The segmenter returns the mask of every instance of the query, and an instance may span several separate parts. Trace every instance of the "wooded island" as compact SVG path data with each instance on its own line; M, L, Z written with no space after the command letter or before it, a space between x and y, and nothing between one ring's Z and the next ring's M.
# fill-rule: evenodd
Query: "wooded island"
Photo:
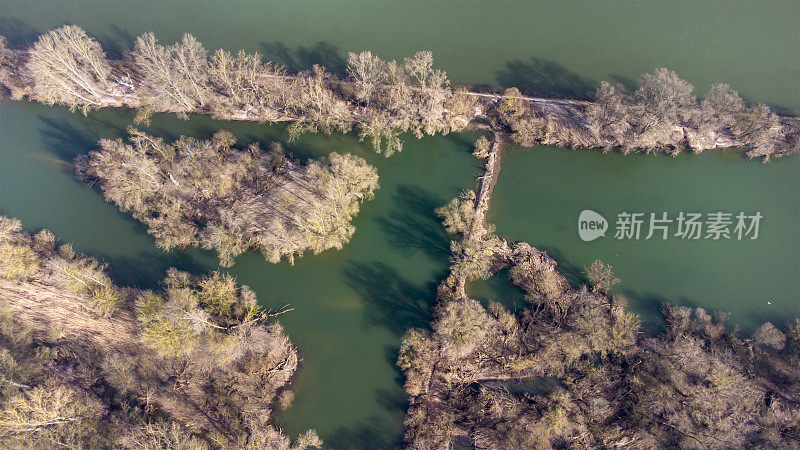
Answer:
M402 149L401 133L410 132L417 136L461 131L474 122L486 123L524 146L543 145L650 152L667 151L672 153L741 146L748 148L748 156L768 158L797 152L800 147L800 128L797 117L779 117L764 104L747 107L741 97L726 84L716 84L700 102L693 93L693 86L665 68L642 76L634 93L620 86L602 82L593 102L524 97L517 88L509 88L501 95L472 92L463 87L453 88L444 71L434 68L432 53L423 51L401 61L384 61L368 51L348 54L346 78L339 78L320 66L294 74L271 62L263 62L259 54L218 50L211 55L196 38L186 33L181 41L164 47L151 32L140 36L122 60L109 60L100 45L77 26L64 26L43 35L30 49L12 49L0 38L0 84L16 99L26 98L51 104L61 104L84 111L106 107L139 108L141 122L155 112L208 114L221 119L266 122L290 122L292 136L305 132L356 132L361 140L369 140L377 151L389 155Z

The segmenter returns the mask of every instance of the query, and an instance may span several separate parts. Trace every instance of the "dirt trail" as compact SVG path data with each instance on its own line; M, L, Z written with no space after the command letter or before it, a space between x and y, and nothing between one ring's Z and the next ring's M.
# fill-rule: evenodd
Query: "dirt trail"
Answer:
M501 165L502 146L506 139L505 133L496 126L490 128L492 135L492 140L488 155L485 160L482 172L477 179L475 205L475 212L471 223L461 239L465 241L482 238L486 234L489 225L486 218L490 207L491 197L499 176ZM443 286L451 288L454 299L467 299L466 288L466 274L452 274L444 281Z

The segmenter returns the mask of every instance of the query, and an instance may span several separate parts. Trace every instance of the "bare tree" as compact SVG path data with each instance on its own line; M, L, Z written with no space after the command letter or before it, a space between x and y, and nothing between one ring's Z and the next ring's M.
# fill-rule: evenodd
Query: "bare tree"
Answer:
M137 70L142 78L140 94L145 101L159 108L166 109L177 107L186 112L195 111L205 106L208 87L208 64L206 50L199 41L189 34L184 35L181 42L167 47L158 44L154 34L150 32L138 37L131 56Z
M631 125L628 119L629 109L628 100L620 87L616 87L604 81L596 93L596 101L587 108L587 117L591 131L601 143L602 147L608 149L616 145L623 140L625 135L629 132Z
M597 260L584 270L584 273L597 292L606 292L615 285L621 281L613 275L613 266L606 264L602 260Z
M675 72L664 68L659 68L652 74L643 74L639 81L639 86L632 96L632 104L629 110L633 115L631 118L636 130L636 139L633 146L640 148L655 149L668 146L676 141L673 136L675 127L680 126L690 111L697 106L697 98L692 94L693 86L687 82L679 78Z
M769 107L763 104L761 104L742 110L737 116L733 128L734 131L740 139L750 146L750 150L747 155L751 157L758 156L768 156L775 151L782 126L777 115L773 113Z
M298 123L304 124L309 131L330 133L335 130L342 132L348 132L352 127L352 115L349 110L347 103L338 96L330 87L332 75L327 72L324 67L315 64L311 71L295 79L292 86L294 97L291 101L296 116L300 117Z
M658 119L675 119L682 108L690 107L696 104L696 97L692 94L694 87L687 82L679 78L675 72L664 68L659 68L652 74L643 74L639 81L639 86L635 92L633 98L643 117L643 128L651 127Z
M424 133L433 134L441 129L442 119L445 112L444 104L452 93L449 88L450 84L444 71L433 69L433 53L429 51L422 51L417 53L411 58L404 58L403 66L408 79L412 80L416 88L415 102L418 124L412 128L418 138Z
M737 115L745 109L745 103L739 94L726 84L713 84L710 89L709 92L701 102L701 109L712 115L719 122L727 126L733 125Z
M368 138L372 144L374 150L378 153L388 157L397 152L402 150L403 144L399 137L400 130L392 127L390 122L391 118L386 114L378 110L372 109L366 114L359 126L359 139L363 141Z
M111 68L101 47L95 40L87 36L81 28L67 25L51 31L39 37L29 53L30 58L25 68L33 83L33 95L37 100L50 104L59 103L68 105L73 110L79 107L85 109L101 106L108 93L109 82L108 78L111 72Z
M387 63L386 69L387 75L387 82L389 87L387 107L391 110L403 110L407 109L407 105L410 101L410 92L408 84L408 80L403 65L394 60Z
M258 53L250 54L240 50L235 56L224 50L219 50L212 55L209 66L209 82L213 89L223 95L213 107L220 112L235 113L248 117L260 118L267 117L276 110L285 108L288 103L287 99L290 94L283 67L275 66L270 63L263 63Z
M348 58L347 73L355 82L357 86L356 96L359 100L369 104L374 91L379 84L385 83L388 77L386 70L386 63L369 51L355 53L350 52Z

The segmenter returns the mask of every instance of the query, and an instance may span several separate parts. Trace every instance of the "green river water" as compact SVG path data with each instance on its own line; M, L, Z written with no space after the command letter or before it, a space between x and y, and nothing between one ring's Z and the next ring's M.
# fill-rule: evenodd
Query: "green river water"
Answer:
M76 23L98 38L112 55L129 46L137 34L152 30L166 43L191 31L209 48L256 50L295 69L317 62L340 71L347 51L369 49L386 58L400 58L422 49L433 49L437 62L457 84L518 85L531 93L581 97L603 78L626 83L656 66L669 66L704 92L711 83L725 80L749 99L791 110L800 109L800 32L800 2L437 2L114 2L102 5L89 2L5 2L0 3L0 32L15 42L31 42L39 32L67 23ZM676 158L540 148L525 151L508 146L489 217L501 237L526 240L551 252L570 279L577 282L582 267L599 258L613 265L622 282L614 291L626 295L648 329L658 327L657 306L661 300L733 312L730 320L749 332L767 319L780 326L800 312L800 158L794 157L763 164L742 158L733 151ZM302 356L294 404L276 420L292 436L314 427L330 447L392 447L400 441L405 403L401 374L393 364L403 330L427 324L436 285L447 269L448 241L432 210L473 185L480 166L470 154L474 134L461 134L418 140L408 137L403 152L385 160L349 136L307 136L286 148L300 159L333 151L359 153L379 168L381 188L355 219L356 235L342 251L305 256L294 265L266 263L258 253L241 256L230 272L255 290L265 306L276 308L288 302L295 310L279 317ZM74 180L69 161L93 148L98 138L121 136L134 115L128 111L100 111L85 117L62 108L8 101L0 105L0 214L20 218L29 231L46 227L79 250L108 261L118 283L146 287L157 285L169 265L197 272L217 268L215 255L197 250L164 253L156 248L143 226L104 201L99 191ZM613 233L589 243L577 239L577 217L582 209L594 209L613 223L618 212L762 212L760 238L753 241L614 240ZM160 114L146 131L167 137L185 134L203 138L224 127L245 143L287 140L282 126L222 122L196 116L187 121ZM471 285L473 295L521 305L520 294L502 278Z

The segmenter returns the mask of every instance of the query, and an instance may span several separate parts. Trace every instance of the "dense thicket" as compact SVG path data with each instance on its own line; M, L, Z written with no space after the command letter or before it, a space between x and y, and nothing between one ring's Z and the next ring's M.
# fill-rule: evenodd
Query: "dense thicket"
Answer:
M434 210L442 219L446 231L451 234L458 234L461 238L451 242L451 263L450 272L452 277L469 281L477 279L485 279L491 276L494 263L494 256L501 241L493 232L493 227L484 225L477 217L476 210L476 193L470 190L463 192L460 196L444 206Z
M699 100L693 93L693 86L678 77L676 73L660 67L651 74L643 74L634 92L630 93L622 87L603 82L596 93L595 101L577 109L545 104L531 104L527 106L518 98L520 92L514 89L505 92L511 97L499 102L495 110L500 123L504 124L516 142L524 146L540 144L575 147L600 147L604 149L621 148L624 153L635 151L651 152L664 151L676 154L684 150L699 152L709 149L736 146L746 147L748 157L766 157L794 153L800 150L800 129L797 118L781 118L763 104L748 107L738 93L725 84L714 84L705 97Z
M576 147L621 148L625 151L695 151L732 146L746 146L751 157L781 155L798 151L800 129L796 118L778 117L765 105L747 107L740 97L726 85L715 85L701 102L692 93L693 87L665 68L642 76L634 93L627 93L622 87L603 83L596 93L596 102L524 98L517 88L509 88L501 97L454 89L443 71L434 68L432 53L423 51L401 61L385 61L368 51L348 54L345 78L336 76L319 66L291 75L282 66L262 61L261 55L218 50L211 55L197 39L187 33L179 42L162 46L151 32L137 38L134 46L122 60L108 60L99 44L76 26L65 26L42 35L27 51L12 51L0 40L0 83L16 98L27 97L47 103L58 103L85 110L108 106L127 106L141 109L143 121L151 112L202 113L225 119L292 122L293 137L302 132L346 132L355 129L359 137L370 141L376 150L389 155L403 148L399 133L412 132L417 136L462 130L475 119L486 119L508 131L521 145L543 144Z
M68 244L57 246L53 235L45 230L31 237L21 229L20 222L0 216L0 444L5 448L241 448L303 448L322 445L313 430L303 435L294 446L270 421L272 406L298 366L297 353L278 323L268 324L269 314L260 309L253 292L227 275L216 272L199 278L171 268L162 291L152 292L114 286L102 265L92 258L77 255Z
M709 314L701 308L662 306L667 328L656 338L639 334L639 318L626 310L626 298L603 293L617 281L610 266L596 261L585 272L593 287L571 288L548 255L524 243L512 244L479 231L480 242L491 242L479 258L461 248L475 246L469 228L474 221L474 194L468 193L439 210L449 231L462 234L463 247L455 247L450 277L441 285L431 330L414 329L405 334L397 363L404 371L411 401L406 419L406 444L411 448L595 448L618 447L649 448L793 448L800 445L800 319L788 325L785 334L768 322L747 340L725 325L725 314ZM529 305L512 313L499 303L480 304L454 287L453 278L484 278L507 268L511 282L520 288Z
M452 90L444 72L433 68L433 58L431 52L420 52L402 61L383 61L368 52L348 55L348 79L339 79L320 66L289 76L283 67L264 61L258 53L216 51L211 55L197 39L187 33L179 42L166 46L159 43L153 33L147 33L137 38L134 46L121 61L109 61L97 42L77 26L65 26L42 35L32 47L24 52L11 51L0 41L0 55L7 60L0 81L17 98L24 96L50 104L59 103L84 110L107 106L126 106L140 108L144 120L151 112L204 113L227 119L263 121L292 121L294 135L307 131L322 132L358 130L360 139L369 139L376 150L388 155L401 149L400 132L411 131L418 135L463 130L474 115L475 99Z
M131 128L129 140L100 140L100 150L89 153L89 159L79 161L80 174L97 182L107 199L146 224L160 247L166 249L196 245L218 251L222 266L230 266L237 255L251 248L260 250L270 262L278 262L283 255L291 259L307 250L317 253L330 248L341 248L355 232L350 220L358 213L360 202L370 198L378 187L377 171L361 158L348 154L333 153L303 165L286 157L279 144L273 144L268 152L262 151L256 143L243 150L234 148L235 139L229 132L219 131L207 142L184 136L171 144Z

